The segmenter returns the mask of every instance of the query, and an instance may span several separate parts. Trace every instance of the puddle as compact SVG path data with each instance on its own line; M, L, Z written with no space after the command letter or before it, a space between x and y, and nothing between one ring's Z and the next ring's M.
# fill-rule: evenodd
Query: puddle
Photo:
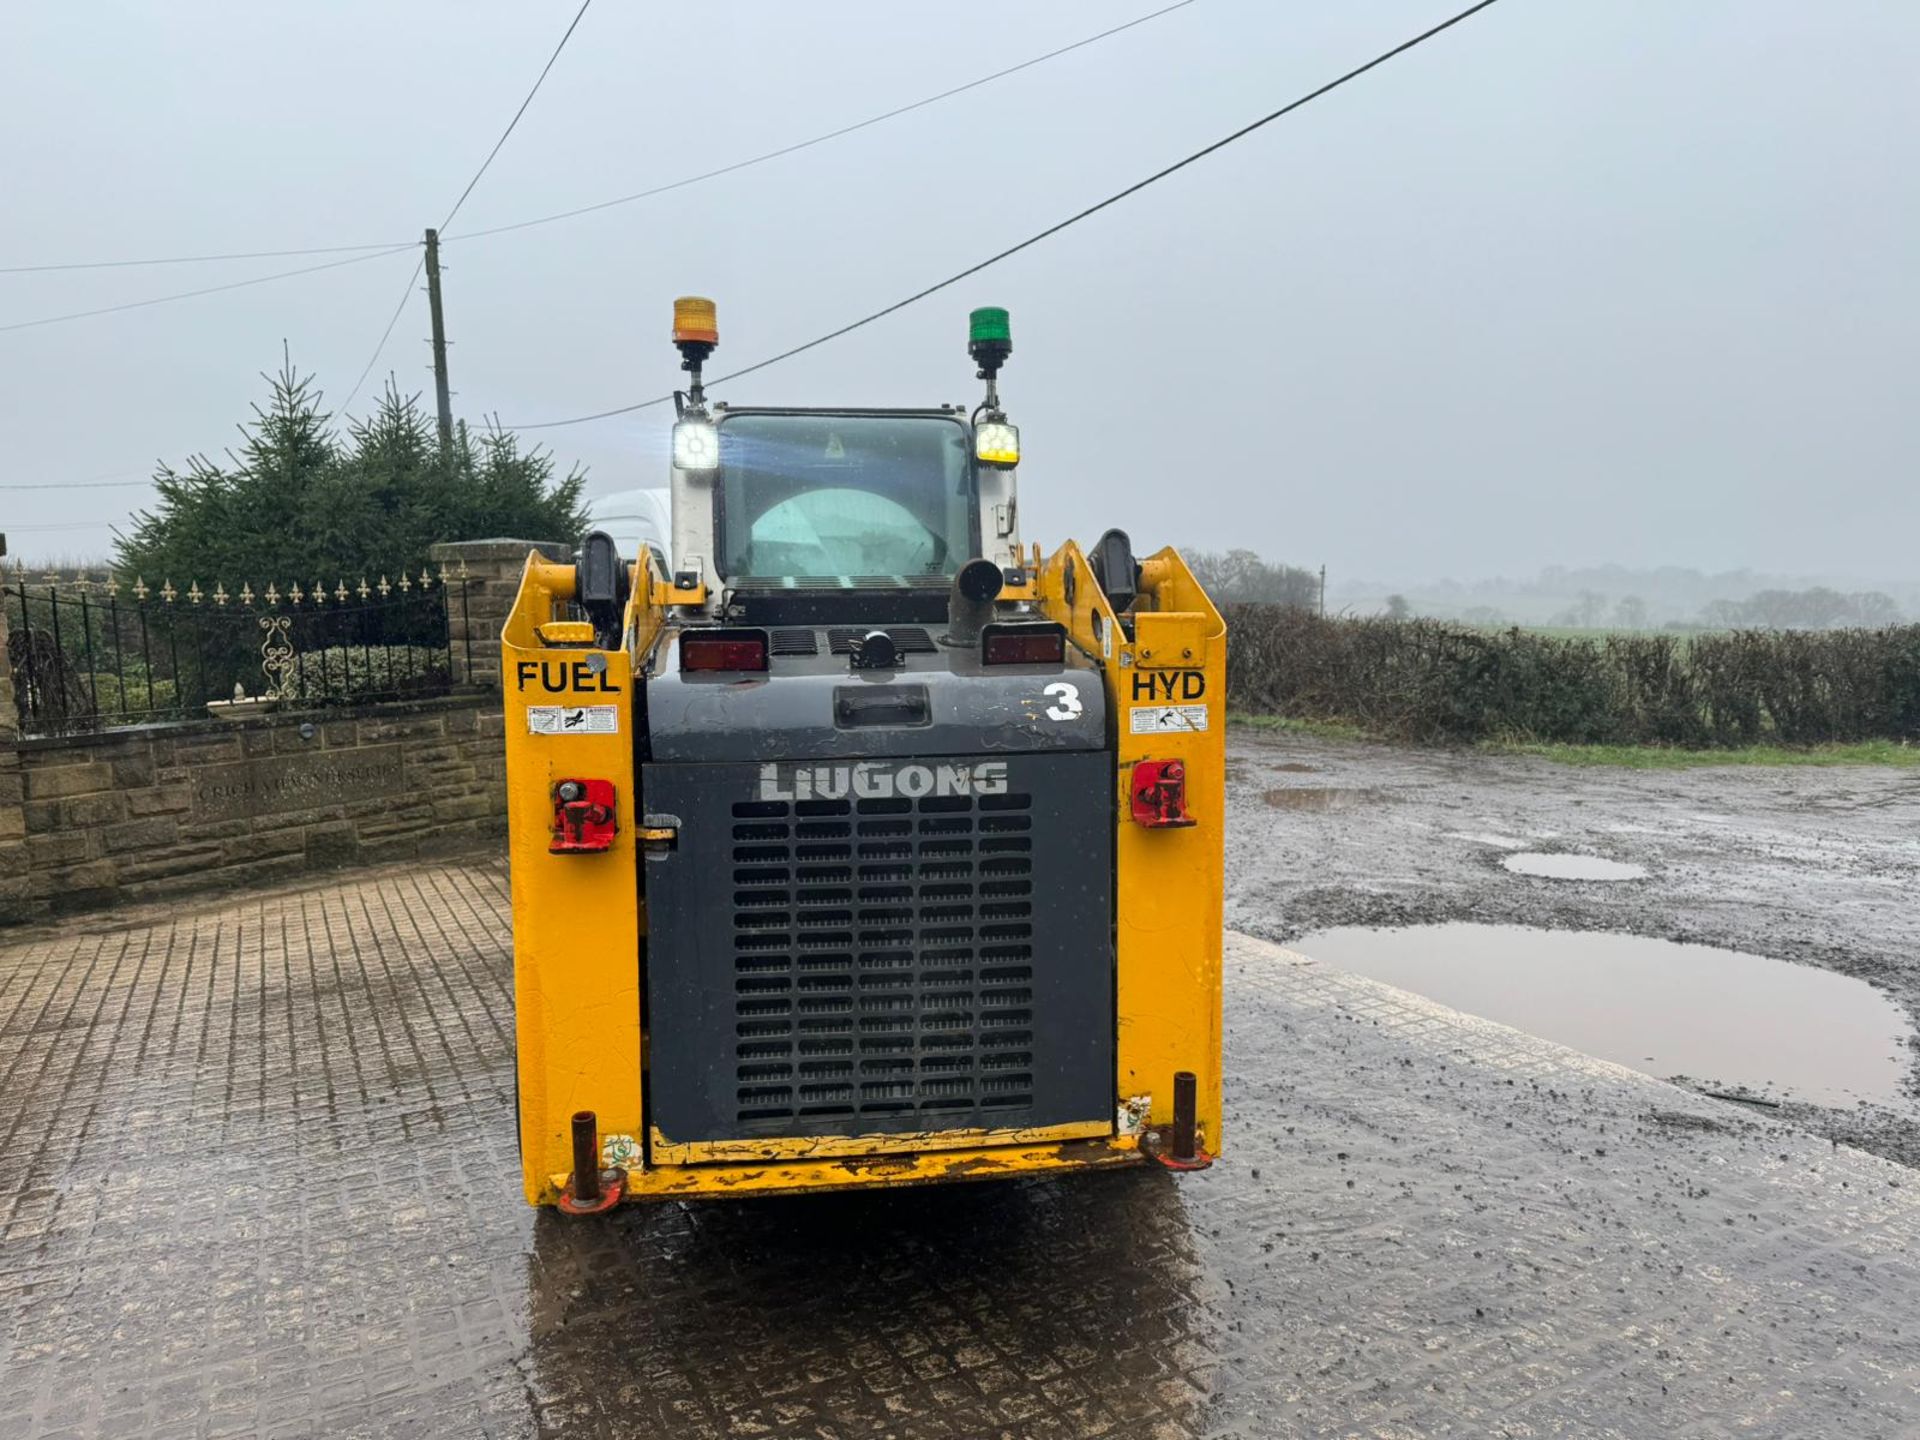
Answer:
M1270 767L1275 771L1283 773L1318 773L1319 767L1300 762L1286 762Z
M1806 966L1710 947L1611 934L1556 932L1515 927L1454 923L1394 930L1335 928L1294 942L1294 948L1328 964L1401 987L1451 1006L1662 1078L1677 1076L1828 1104L1849 1105L1857 1099L1900 1104L1909 1028L1902 1010L1863 981Z
M1379 802L1381 798L1378 792L1354 789L1290 786L1264 791L1265 804L1275 808L1303 811L1338 811L1352 809Z
M1526 852L1506 856L1500 862L1505 869L1518 874L1555 879L1601 881L1619 881L1645 878L1648 872L1643 866L1584 855L1560 853Z

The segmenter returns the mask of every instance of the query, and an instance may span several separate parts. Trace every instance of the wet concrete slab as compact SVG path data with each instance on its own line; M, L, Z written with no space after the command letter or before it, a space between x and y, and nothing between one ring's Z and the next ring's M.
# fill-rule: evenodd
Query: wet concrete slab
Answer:
M1920 1425L1920 1200L1905 1169L1253 940L1231 942L1226 1036L1229 1157L1208 1173L1178 1179L1153 1171L870 1195L634 1208L585 1222L525 1210L515 1184L507 907L502 871L481 863L393 870L130 925L95 924L0 938L0 1436L1008 1436L1900 1436Z

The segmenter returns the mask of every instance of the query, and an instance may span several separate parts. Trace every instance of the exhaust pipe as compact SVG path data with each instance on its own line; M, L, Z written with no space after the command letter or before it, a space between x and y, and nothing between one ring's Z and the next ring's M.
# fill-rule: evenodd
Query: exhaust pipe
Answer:
M955 574L949 594L949 619L947 633L941 637L942 643L957 648L976 648L980 645L984 626L992 619L994 602L1004 586L1004 577L998 564L984 558L975 558L965 563Z

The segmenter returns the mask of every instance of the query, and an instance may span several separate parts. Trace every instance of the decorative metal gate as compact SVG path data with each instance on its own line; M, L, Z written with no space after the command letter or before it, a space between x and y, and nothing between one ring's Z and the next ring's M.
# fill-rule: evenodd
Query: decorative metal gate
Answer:
M452 615L466 613L466 574L422 568L418 573L348 583L253 587L150 587L143 581L50 576L38 584L16 577L0 588L8 619L8 651L24 733L49 733L204 717L212 705L241 701L309 706L443 694L452 685Z

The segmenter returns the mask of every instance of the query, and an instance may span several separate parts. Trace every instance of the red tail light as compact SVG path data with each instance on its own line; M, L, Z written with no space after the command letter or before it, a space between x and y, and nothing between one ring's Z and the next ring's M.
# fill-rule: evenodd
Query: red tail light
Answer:
M984 627L982 634L982 659L984 664L1059 664L1065 659L1065 631L1060 625L1049 623L993 623Z
M765 672L768 668L769 638L764 630L730 630L685 631L680 638L680 664L683 671Z
M557 781L553 788L553 812L552 835L549 848L552 853L571 854L604 852L612 847L616 831L615 790L612 782L602 779L569 779Z
M1188 827L1196 823L1186 810L1184 762L1178 760L1151 760L1135 763L1130 786L1131 815L1135 822L1149 828Z

